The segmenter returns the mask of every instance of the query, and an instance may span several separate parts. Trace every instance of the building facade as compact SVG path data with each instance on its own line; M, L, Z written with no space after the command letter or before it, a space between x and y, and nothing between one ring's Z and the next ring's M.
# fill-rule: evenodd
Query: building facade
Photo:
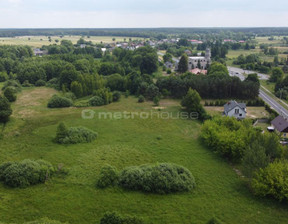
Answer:
M206 70L209 66L211 63L211 52L209 48L207 48L205 54L205 56L189 57L188 60L188 70L191 70L197 68Z

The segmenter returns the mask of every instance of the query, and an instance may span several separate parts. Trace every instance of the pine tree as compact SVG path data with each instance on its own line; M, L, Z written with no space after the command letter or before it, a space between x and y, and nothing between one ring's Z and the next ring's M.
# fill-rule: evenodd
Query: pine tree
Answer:
M186 54L183 54L179 62L178 67L178 72L183 73L187 72L188 70L188 58Z
M206 112L201 103L201 98L198 92L197 91L190 88L187 94L183 99L181 103L182 106L185 107L187 112L191 115L191 113L198 113L198 117L201 121L202 120L206 119L207 115Z
M68 129L64 123L62 122L58 125L55 139L56 142L61 143L63 139L67 136L68 130Z

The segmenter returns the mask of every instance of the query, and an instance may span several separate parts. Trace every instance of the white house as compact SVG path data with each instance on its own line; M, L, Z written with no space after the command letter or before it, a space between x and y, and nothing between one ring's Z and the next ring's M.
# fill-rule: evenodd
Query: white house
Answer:
M238 119L244 119L246 116L247 111L246 110L246 104L244 103L237 103L237 102L233 100L234 101L230 101L224 105L224 111L223 113L225 116L234 117Z

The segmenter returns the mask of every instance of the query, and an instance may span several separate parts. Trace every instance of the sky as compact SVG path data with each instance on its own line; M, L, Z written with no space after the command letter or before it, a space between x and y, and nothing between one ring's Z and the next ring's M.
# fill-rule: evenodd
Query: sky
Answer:
M0 0L0 28L127 28L176 27L288 27L288 0L181 0Z

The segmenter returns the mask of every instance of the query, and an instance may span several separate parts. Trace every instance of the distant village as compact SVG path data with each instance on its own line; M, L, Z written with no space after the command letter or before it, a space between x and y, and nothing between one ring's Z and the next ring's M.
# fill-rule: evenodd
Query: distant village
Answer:
M180 38L170 38L172 39L150 40L133 40L126 41L124 38L124 41L118 41L112 39L110 43L101 43L101 46L99 47L99 44L94 44L90 41L86 43L75 44L75 47L84 48L89 47L100 48L103 54L108 52L112 52L116 48L120 48L129 50L133 51L139 48L147 45L156 48L163 44L177 44L180 40ZM209 48L207 48L205 54L201 52L197 53L197 55L193 55L192 51L189 48L184 51L188 58L188 70L192 73L198 75L198 74L207 75L207 69L211 63L211 52ZM165 68L177 71L179 60L179 58L173 58L173 61L168 61L164 63ZM48 55L48 51L44 49L36 48L33 51L35 56L39 56ZM194 45L203 44L203 41L194 39L192 39L187 41ZM238 41L229 39L224 39L223 43L231 42L232 43L246 43L242 40ZM161 62L160 58L158 62Z

